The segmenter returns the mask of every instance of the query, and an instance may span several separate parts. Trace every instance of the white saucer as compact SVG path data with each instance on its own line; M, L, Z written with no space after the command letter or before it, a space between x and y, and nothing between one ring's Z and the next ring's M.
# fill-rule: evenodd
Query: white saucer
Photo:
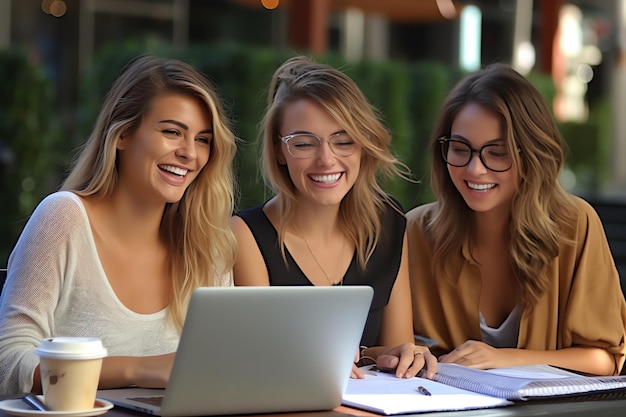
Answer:
M69 411L40 411L32 408L20 398L0 401L0 410L8 414L15 416L33 417L46 416L64 416L79 417L98 416L103 414L113 407L112 402L97 398L94 405L95 407L87 410ZM43 400L43 396L39 395L37 397L41 400Z

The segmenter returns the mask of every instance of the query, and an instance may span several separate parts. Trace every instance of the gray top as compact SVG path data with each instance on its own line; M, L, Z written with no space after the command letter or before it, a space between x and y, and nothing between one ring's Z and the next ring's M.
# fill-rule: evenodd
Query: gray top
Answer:
M516 305L509 315L498 328L489 327L486 323L482 313L480 313L480 326L482 338L482 341L496 348L513 348L517 347L521 312L519 305Z

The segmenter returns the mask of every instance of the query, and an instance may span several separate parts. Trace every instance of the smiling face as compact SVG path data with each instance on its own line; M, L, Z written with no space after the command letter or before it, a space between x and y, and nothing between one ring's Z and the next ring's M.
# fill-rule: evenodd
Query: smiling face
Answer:
M514 167L504 172L495 172L486 168L481 161L478 154L474 153L468 165L461 167L447 166L450 178L468 206L475 212L483 213L496 211L506 215L510 212L511 202L517 190L517 180ZM487 144L495 144L506 145L502 123L496 114L475 103L470 103L461 109L452 123L451 134L453 138L467 142L473 149L478 149Z
M293 157L289 152L286 144L281 142L277 151L279 163L287 165L290 177L295 186L297 196L309 204L330 206L334 205L338 206L354 184L359 174L362 148L358 146L355 152L349 156L341 157L336 156L331 149L327 140L333 135L344 131L341 125L327 112L311 100L301 99L287 106L282 117L283 122L280 127L280 134L284 136L296 133L311 133L322 139L321 144L316 153L312 157L302 159Z
M162 203L171 203L179 201L188 187L208 162L213 138L212 118L205 106L196 98L182 94L167 94L155 97L148 108L137 130L119 139L117 145L118 152L119 182L120 188L125 189L132 195L151 202Z

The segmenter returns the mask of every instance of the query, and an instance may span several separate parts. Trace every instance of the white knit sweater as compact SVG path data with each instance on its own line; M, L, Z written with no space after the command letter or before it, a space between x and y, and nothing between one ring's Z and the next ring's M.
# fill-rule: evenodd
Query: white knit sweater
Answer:
M9 259L7 280L0 299L0 395L28 392L32 389L32 375L39 361L34 352L42 338L54 336L89 336L101 338L109 356L140 356L161 354L176 351L179 334L166 318L167 309L151 314L138 314L125 307L116 296L105 275L97 253L85 207L75 193L59 192L46 197L35 210L24 229Z

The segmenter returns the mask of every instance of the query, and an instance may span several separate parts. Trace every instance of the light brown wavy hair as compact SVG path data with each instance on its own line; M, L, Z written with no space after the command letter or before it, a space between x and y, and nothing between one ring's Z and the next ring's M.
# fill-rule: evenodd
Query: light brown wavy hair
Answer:
M572 222L576 216L575 206L571 197L559 184L559 175L564 163L566 145L558 129L547 104L536 88L524 77L506 64L493 64L459 81L444 102L431 139L431 185L437 198L438 210L428 226L427 232L432 244L434 257L433 272L446 274L446 258L460 252L463 242L471 242L473 211L469 208L452 182L437 138L451 135L451 126L459 112L468 104L475 103L499 116L506 144L513 157L513 167L518 177L518 191L513 198L510 225L510 251L512 268L518 289L519 302L524 308L534 306L549 284L544 269L557 255L561 244L569 242L562 232L563 226Z
M281 222L278 229L279 243L284 258L284 239L286 228L292 222L296 200L295 187L289 175L287 167L278 162L277 155L281 150L280 129L285 111L292 103L304 99L313 101L330 114L362 149L360 172L354 185L340 204L339 217L342 228L355 245L360 267L364 268L378 242L382 227L380 217L385 203L398 207L383 190L378 181L381 176L391 177L397 175L406 179L411 179L409 168L393 155L390 149L392 136L384 125L380 113L370 103L353 80L341 71L331 66L315 62L308 57L297 56L287 60L275 71L269 88L266 114L262 121L263 129L262 167L265 180L278 197Z
M159 58L151 55L142 55L128 64L120 76L115 80L105 98L92 133L82 147L62 188L80 195L104 198L110 194L118 182L117 155L116 144L121 136L131 134L138 129L146 112L154 98L165 93L183 94L194 98L204 105L212 118L214 137L208 162L188 188L179 202L166 204L161 224L161 233L169 244L172 263L172 299L170 303L170 315L177 329L181 330L190 294L196 287L222 285L231 272L235 257L236 241L229 226L229 220L234 208L235 185L232 164L236 149L236 139L229 126L230 122L227 117L214 87L204 75L190 65L179 60Z

